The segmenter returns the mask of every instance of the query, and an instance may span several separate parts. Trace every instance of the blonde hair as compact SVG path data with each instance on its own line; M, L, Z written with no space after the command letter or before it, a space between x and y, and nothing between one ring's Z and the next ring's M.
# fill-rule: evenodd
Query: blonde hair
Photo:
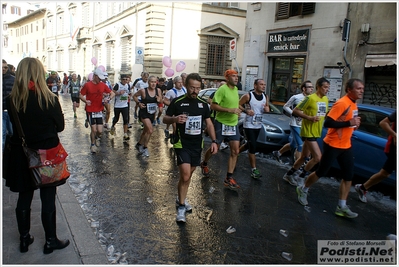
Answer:
M42 64L37 58L27 57L22 59L18 65L15 77L14 85L10 94L11 99L17 111L22 110L25 114L29 95L29 90L28 85L31 80L34 84L35 92L37 96L38 103L41 109L43 109L43 99L48 110L49 103L54 106L55 102L56 95L50 91L47 85L45 77L45 72L44 68Z

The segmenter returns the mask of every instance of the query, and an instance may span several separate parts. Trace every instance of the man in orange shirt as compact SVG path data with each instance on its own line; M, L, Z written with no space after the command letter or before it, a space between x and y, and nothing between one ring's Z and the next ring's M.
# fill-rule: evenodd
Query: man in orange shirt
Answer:
M353 170L354 165L351 144L351 138L353 131L359 127L360 123L360 119L356 103L356 100L362 98L364 91L364 83L359 79L349 79L345 86L346 94L334 104L325 119L324 126L329 128L327 133L324 139L323 152L318 169L310 174L306 180L303 186L298 186L296 190L298 195L298 201L303 205L308 205L307 194L309 187L317 181L321 177L325 176L336 158L344 176L341 182L339 190L339 198L338 205L335 212L336 216L341 216L349 218L356 218L358 214L350 210L346 203L347 198L351 185L354 171Z

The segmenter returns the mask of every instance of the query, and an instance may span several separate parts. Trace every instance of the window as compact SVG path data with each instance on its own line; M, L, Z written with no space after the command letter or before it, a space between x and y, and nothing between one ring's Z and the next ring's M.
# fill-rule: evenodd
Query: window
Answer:
M129 72L131 68L131 66L130 61L132 57L131 52L131 37L125 37L121 38L121 72Z
M379 125L379 122L386 117L386 115L373 111L363 110L359 110L359 114L358 115L361 119L361 123L358 130L361 131L366 132L370 134L376 135L381 137L386 138L388 137L388 133L382 129Z
M28 15L34 12L34 10L27 10L27 15Z
M7 10L7 4L3 4L2 7L2 13L3 15L8 13L6 12Z
M43 38L42 41L42 49L44 52L45 48L45 38Z
M40 22L36 21L36 31L40 30L39 29L38 23Z
M26 52L28 52L29 51L28 46L28 42L26 42Z
M227 69L226 62L228 60L229 44L230 38L215 36L208 36L207 52L206 65L205 71L206 75L210 75L223 76L226 69Z
M8 37L4 37L3 44L3 45L6 49L8 46Z
M12 6L11 9L11 14L21 15L21 8L20 7Z
M19 53L19 44L17 44L17 53Z
M39 50L39 41L37 38L36 43L36 52L40 51Z
M19 37L19 29L16 29L16 37Z
M277 3L277 7L276 18L277 20L282 19L286 19L290 17L302 15L306 15L315 13L315 3L290 3L284 2L286 3Z
M110 41L106 43L106 71L113 71L113 59L114 49L114 45L112 41Z
M33 33L33 23L31 23L31 33Z

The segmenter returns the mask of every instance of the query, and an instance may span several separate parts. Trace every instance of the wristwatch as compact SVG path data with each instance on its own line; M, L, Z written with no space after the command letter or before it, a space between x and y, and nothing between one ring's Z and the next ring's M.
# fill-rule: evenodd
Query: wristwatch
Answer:
M217 140L212 140L212 143L214 143L218 144Z

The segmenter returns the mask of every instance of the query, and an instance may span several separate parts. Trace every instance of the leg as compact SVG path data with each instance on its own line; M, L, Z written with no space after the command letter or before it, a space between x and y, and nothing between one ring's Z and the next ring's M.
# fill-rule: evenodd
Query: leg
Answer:
M58 240L56 233L56 209L55 205L56 187L45 187L40 189L40 195L42 206L42 211L41 215L43 227L45 232L46 242L44 248L43 253L46 254L52 253L54 249L63 249L69 245L69 240Z
M144 128L141 135L139 143L145 148L147 147L149 140L150 137L153 132L153 129L151 120L148 118L143 118L141 119L144 125Z
M29 234L30 230L30 222L31 208L30 210L32 199L33 199L34 191L20 192L19 195L16 210L15 209L16 214L18 229L20 236L20 252L23 253L28 251L28 246L34 242L34 237Z

